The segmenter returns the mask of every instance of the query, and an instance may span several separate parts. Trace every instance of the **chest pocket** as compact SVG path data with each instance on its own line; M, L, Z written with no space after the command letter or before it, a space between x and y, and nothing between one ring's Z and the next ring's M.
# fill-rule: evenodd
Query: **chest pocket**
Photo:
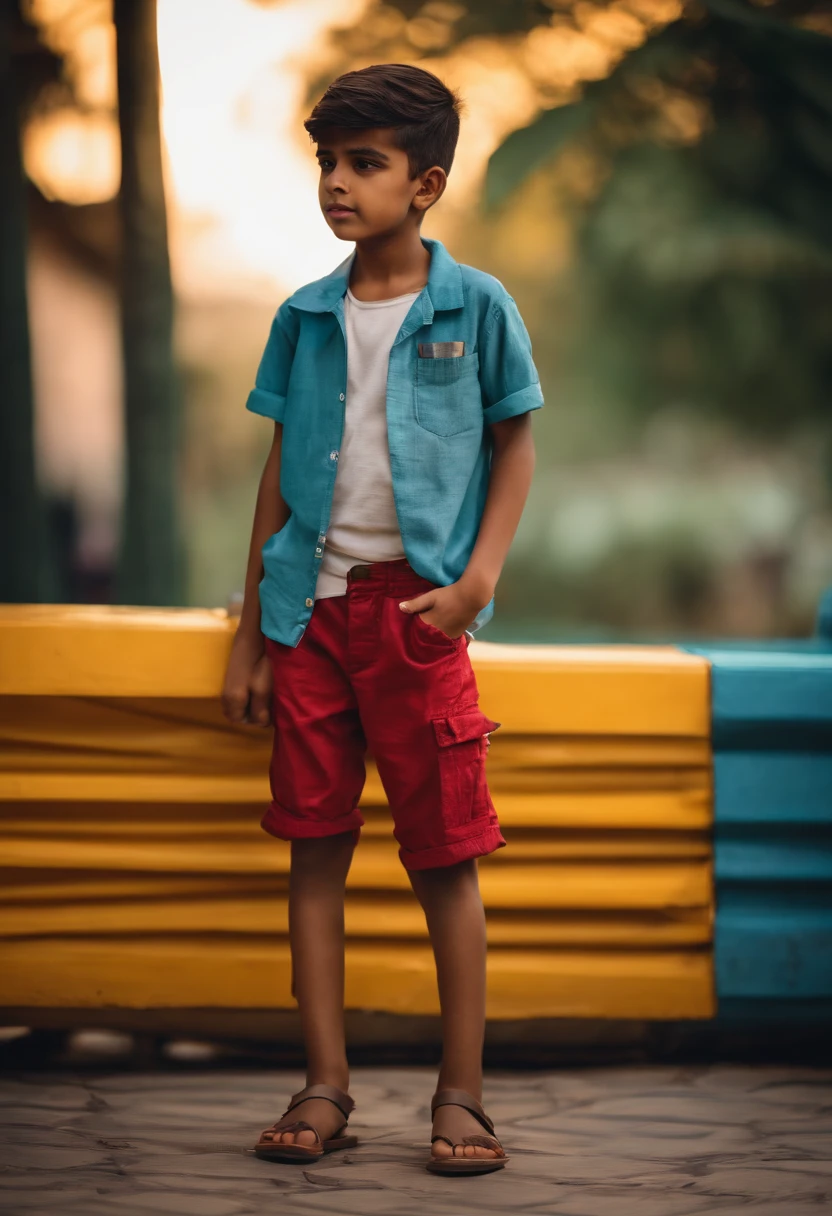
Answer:
M416 418L420 427L436 435L445 437L482 427L482 403L478 375L478 353L475 351L467 355L436 358L416 357L415 395Z

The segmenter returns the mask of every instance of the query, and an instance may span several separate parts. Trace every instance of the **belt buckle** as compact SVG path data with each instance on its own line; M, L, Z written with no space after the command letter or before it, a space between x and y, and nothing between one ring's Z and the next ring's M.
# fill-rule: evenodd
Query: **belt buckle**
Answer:
M371 567L368 565L357 565L350 568L349 573L350 580L363 579L368 579L371 574Z

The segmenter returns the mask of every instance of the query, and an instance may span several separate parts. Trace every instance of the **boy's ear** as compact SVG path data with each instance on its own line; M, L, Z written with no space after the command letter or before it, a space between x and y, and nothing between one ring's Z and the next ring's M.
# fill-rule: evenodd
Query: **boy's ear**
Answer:
M418 209L425 211L431 206L438 201L444 192L447 182L447 176L444 170L439 166L433 166L420 175L420 186L413 200Z

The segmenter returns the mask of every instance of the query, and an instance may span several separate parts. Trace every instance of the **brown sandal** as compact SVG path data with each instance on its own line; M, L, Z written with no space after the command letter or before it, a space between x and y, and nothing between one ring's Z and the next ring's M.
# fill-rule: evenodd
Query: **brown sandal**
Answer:
M358 1146L358 1136L343 1134L347 1126L347 1121L355 1105L350 1096L335 1087L323 1084L308 1086L292 1097L285 1113L275 1124L261 1132L260 1138L254 1148L255 1154L263 1159L296 1163L318 1158L332 1152ZM284 1124L287 1115L302 1102L313 1098L326 1099L334 1104L344 1116L345 1122L331 1138L322 1141L317 1130L307 1122L301 1120ZM313 1131L318 1142L314 1145L304 1145L264 1140L265 1135L277 1132L297 1132L302 1130Z
M479 1146L499 1151L499 1156L491 1158L463 1157L437 1157L432 1154L426 1166L427 1170L439 1174L478 1174L490 1172L503 1168L509 1159L505 1154L499 1141L494 1134L494 1125L479 1102L464 1090L448 1089L434 1095L431 1104L431 1115L443 1105L456 1105L468 1110L490 1135L468 1135L458 1144ZM431 1144L441 1139L453 1149L457 1146L444 1135L432 1136Z

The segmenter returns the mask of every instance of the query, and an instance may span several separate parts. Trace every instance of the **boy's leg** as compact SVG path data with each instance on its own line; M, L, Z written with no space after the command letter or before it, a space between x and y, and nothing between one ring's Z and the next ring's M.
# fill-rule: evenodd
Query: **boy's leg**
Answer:
M357 806L364 780L365 741L346 668L348 636L344 597L318 601L302 641L296 648L270 643L267 648L273 665L275 741L271 774L273 801L262 822L265 830L292 843L289 889L289 929L293 975L293 992L298 1004L307 1058L307 1085L326 1083L346 1092L349 1080L344 1037L344 900L346 879L363 818ZM299 1104L285 1119L286 1124L307 1121L325 1141L344 1124L344 1116L334 1104L318 1097ZM317 1141L313 1131L276 1132L263 1134L265 1139L312 1146Z
M482 1098L482 1055L485 1021L486 945L485 915L479 890L476 858L450 866L409 872L411 885L425 913L436 964L441 1013L443 1053L436 1091L452 1088L465 1090L480 1102ZM458 1146L465 1137L482 1135L483 1127L468 1111L456 1106L444 1106L437 1109L433 1122L433 1135L443 1135ZM490 1158L498 1155L491 1149L478 1144L456 1149L456 1155ZM436 1157L455 1155L451 1146L439 1140L431 1148Z
M397 604L431 586L412 572L392 564L387 571L373 566L365 578L353 582L350 593L351 646L358 661L352 677L364 729L392 810L401 859L426 916L436 961L443 1027L443 1061L438 1088L461 1088L480 1101L485 1010L485 918L479 890L476 858L503 846L504 842L486 780L487 733L498 726L479 709L477 685L464 638L451 640L417 616L402 613ZM450 1106L437 1109L433 1131L457 1143L469 1136L483 1136L483 1126L466 1109ZM456 1155L491 1158L499 1154L480 1145L466 1145ZM452 1148L437 1140L434 1155L452 1154Z
M298 1004L307 1059L306 1085L325 1083L348 1092L349 1070L346 1056L344 1026L344 905L345 885L355 843L352 832L322 838L293 841L291 848L289 922L294 994ZM326 1099L311 1099L294 1108L287 1121L304 1120L317 1129L322 1141L332 1136L345 1121L339 1109ZM317 1141L312 1131L274 1133L274 1141L312 1145Z

